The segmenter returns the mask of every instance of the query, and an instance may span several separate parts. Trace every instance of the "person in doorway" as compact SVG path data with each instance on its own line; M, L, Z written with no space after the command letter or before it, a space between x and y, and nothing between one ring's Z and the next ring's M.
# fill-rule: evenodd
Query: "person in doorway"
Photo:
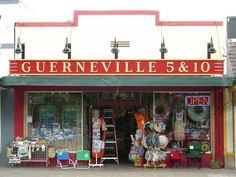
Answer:
M135 118L134 117L133 111L129 110L128 108L126 111L126 113L124 119L124 128L123 126L124 130L124 154L128 161L128 159L129 151L132 144L132 142L130 138L130 135L134 135L135 134L138 127L137 128L137 123Z
M134 113L134 117L136 121L137 124L137 128L141 130L143 131L141 132L144 132L144 128L145 118L143 114L141 113Z

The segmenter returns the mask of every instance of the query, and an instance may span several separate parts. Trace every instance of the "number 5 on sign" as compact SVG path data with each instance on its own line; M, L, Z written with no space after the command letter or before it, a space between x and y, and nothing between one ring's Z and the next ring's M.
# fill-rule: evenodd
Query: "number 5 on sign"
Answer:
M174 65L173 67L174 62L167 62L167 72L173 72L174 70Z

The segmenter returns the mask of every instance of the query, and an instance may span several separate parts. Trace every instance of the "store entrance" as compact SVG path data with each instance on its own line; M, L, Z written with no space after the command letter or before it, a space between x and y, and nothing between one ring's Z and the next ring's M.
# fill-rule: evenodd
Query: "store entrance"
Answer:
M137 124L134 114L136 112L137 108L134 106L118 106L113 108L114 110L115 121L116 127L117 141L118 145L118 149L119 159L120 163L130 163L128 156L132 145L132 143L130 135L135 135L137 128Z
M176 92L158 92L154 93L134 92L102 92L98 93L84 93L85 103L89 108L98 109L101 114L103 110L108 108L111 109L115 122L115 127L117 138L116 140L118 148L119 163L142 162L144 153L150 153L154 154L151 160L151 163L158 163L162 162L166 165L170 165L169 152L174 151L190 151L193 145L197 147L195 150L199 155L198 160L201 154L203 159L208 159L207 164L211 156L211 146L210 105L207 104L202 106L200 101L196 102L196 100L209 100L211 94L202 92L198 94L194 93ZM134 135L134 140L137 140L137 145L133 146L130 135ZM185 154L185 158L191 158L190 154ZM104 141L106 145L108 139L108 135ZM142 164L137 164L134 166L142 166ZM205 103L210 103L209 101L205 101ZM91 123L94 117L91 117ZM144 117L143 121L140 118ZM91 145L92 149L93 152L93 145ZM139 117L135 114L138 113ZM140 125L140 119L142 123Z
M110 127L111 121L109 121L103 110L111 110L114 118L115 131L116 135L116 139L115 140L117 144L118 155L119 163L132 163L129 158L130 148L131 150L132 144L131 135L135 136L137 130L139 129L137 119L135 116L141 110L144 115L145 119L146 120L141 122L143 123L148 120L148 110L152 110L153 106L152 104L153 94L151 93L129 92L124 92L120 93L114 92L110 92L106 93L98 93L92 97L91 93L89 95L91 99L95 104L91 106L93 110L98 110L100 114L103 118L108 127ZM113 128L107 128L106 133L106 138L104 152L104 156L102 156L107 158L106 153L108 149L112 149L112 145L107 142L112 141L112 137L111 130ZM93 151L93 128L91 128L92 137L91 142L91 148ZM92 113L91 121L90 126L93 127L92 123L94 118ZM104 163L110 163L110 160L105 160ZM110 150L109 155L113 153ZM102 136L99 137L102 139Z

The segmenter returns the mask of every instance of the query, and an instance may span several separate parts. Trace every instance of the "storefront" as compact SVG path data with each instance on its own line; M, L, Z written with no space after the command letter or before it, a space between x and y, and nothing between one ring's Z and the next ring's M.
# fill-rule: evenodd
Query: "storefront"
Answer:
M215 30L222 26L223 22L160 22L158 11L75 11L73 22L69 23L16 23L16 46L20 45L20 36L24 41L23 48L30 44L25 53L17 53L14 60L10 60L10 76L2 77L3 87L14 89L14 139L37 139L41 144L29 146L34 151L43 151L46 144L52 146L57 150L66 148L70 153L71 159L75 158L73 154L79 150L89 150L93 159L94 145L94 140L101 133L94 130L96 118L104 117L105 122L108 126L101 129L107 132L103 143L108 143L108 132L109 125L106 121L104 112L108 109L112 111L113 125L116 135L114 141L109 141L116 144L115 151L117 150L115 162L119 164L132 161L136 153L129 151L138 138L138 146L143 148L142 154L148 162L150 154L159 154L154 161L160 159L161 153L163 163L168 167L172 167L171 150L181 150L181 166L190 166L188 152L195 149L194 147L198 146L199 162L201 167L209 167L210 162L215 162L223 168L225 159L224 134L225 129L224 122L224 90L232 85L232 78L224 76L224 60L220 57L220 52L215 54L215 58L211 59L211 53L207 60L201 55L201 46L198 52L179 52L176 38L169 38L170 49L174 51L168 59L164 59L164 55L167 51L160 50L162 55L160 60L156 55L151 45L143 45L145 50L141 50L134 44L134 48L130 47L130 52L123 50L127 57L119 60L117 52L114 60L109 57L101 57L101 53L88 52L88 46L72 39L72 48L66 39L66 47L70 46L67 60L64 55L56 54L57 40L53 41L55 46L47 53L37 52L40 41L36 34L41 32L48 36L47 31L59 38L69 30L75 36L83 40L83 27L78 28L78 17L90 15L94 18L98 15L122 17L135 15L149 17L155 16L155 26L143 40L153 40L152 31L154 36L160 33L161 48L166 47L163 37L165 25L166 34L175 34L180 31L192 37L199 28L207 35L220 36ZM88 42L94 47L105 49L96 41ZM120 50L112 50L118 46L115 41L111 41L112 53ZM55 166L56 158L50 158L50 165ZM37 158L34 162L48 162L48 157L41 161ZM204 38L203 44L206 36L202 35L195 40L201 43L200 37ZM134 50L141 53L131 58ZM43 43L42 48L46 49L43 45L50 47L49 43ZM144 31L135 26L136 32ZM209 46L213 48L212 37ZM92 29L84 24L87 30ZM130 139L130 135L134 135L134 139ZM191 40L185 35L185 40ZM148 21L152 26L153 21ZM23 155L28 155L24 150ZM134 37L134 43L138 44ZM24 56L28 53L29 58ZM216 44L219 49L220 44ZM149 46L151 50L146 50ZM107 146L103 146L105 151Z
M92 108L101 110L107 107L113 108L116 119L118 146L120 157L120 162L129 160L127 156L131 145L124 143L131 134L135 134L135 130L130 130L133 128L131 124L126 125L129 121L126 114L129 110L133 114L140 108L144 108L147 121L151 121L160 115L166 124L165 130L162 134L168 136L168 147L172 147L171 143L181 140L180 145L181 148L186 148L188 141L197 140L208 145L206 151L202 157L202 167L208 167L211 159L218 159L224 162L224 146L222 142L224 138L223 113L223 90L231 84L231 79L223 77L203 78L205 77L152 77L148 76L144 77L85 77L56 77L24 76L22 77L4 77L3 80L4 87L14 87L15 122L14 131L14 137L32 137L46 139L60 149L68 149L73 152L79 149L91 150L91 130L89 126L91 122L90 112ZM179 110L184 112L181 117L184 124L184 134L175 135L178 118L176 114ZM60 136L57 134L65 129L67 133ZM152 83L147 88L146 83ZM168 79L168 86L165 84ZM135 81L140 79L140 83ZM130 86L126 86L128 81Z

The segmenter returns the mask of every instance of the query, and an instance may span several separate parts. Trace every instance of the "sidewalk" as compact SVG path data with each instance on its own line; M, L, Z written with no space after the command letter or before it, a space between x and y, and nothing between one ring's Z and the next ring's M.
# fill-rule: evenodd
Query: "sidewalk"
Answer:
M73 169L63 170L59 168L45 167L0 167L0 177L236 177L236 170L222 169L218 169L200 168L202 169L194 168L164 168L166 169L159 168L155 169L151 168L139 168L127 165L106 165L103 167L90 168L89 170Z

